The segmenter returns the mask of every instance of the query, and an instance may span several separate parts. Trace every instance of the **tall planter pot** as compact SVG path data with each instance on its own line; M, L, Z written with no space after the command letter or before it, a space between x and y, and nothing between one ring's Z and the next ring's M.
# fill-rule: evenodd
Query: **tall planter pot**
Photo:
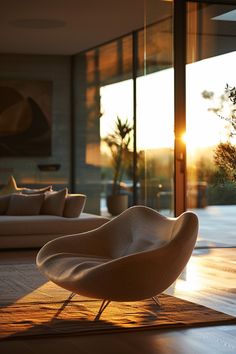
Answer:
M112 195L107 197L107 205L108 211L111 215L115 216L118 215L128 208L128 195L124 194L120 194L118 195Z

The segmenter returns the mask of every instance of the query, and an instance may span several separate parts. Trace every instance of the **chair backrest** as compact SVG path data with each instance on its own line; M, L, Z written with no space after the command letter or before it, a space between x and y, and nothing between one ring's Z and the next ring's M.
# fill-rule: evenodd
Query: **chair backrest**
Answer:
M191 226L188 231L190 234L192 230L195 230L198 225L196 215L190 212L186 212L176 218L166 217L153 209L145 206L133 206L124 212L115 219L113 219L111 225L106 225L112 227L113 232L112 239L114 242L114 248L117 253L116 257L155 249L163 246L175 238L182 229L184 225L192 215L195 222ZM117 243L121 243L118 248ZM117 227L113 227L116 223Z
M135 299L147 298L163 292L175 281L184 269L192 253L197 238L198 230L198 217L193 213L188 211L175 218L169 218L161 215L157 212L149 208L143 207L134 207L133 212L137 219L132 228L132 241L126 251L126 256L137 257L136 266L133 270L133 273L129 270L130 277L134 279L137 272L139 281L136 278L137 289L133 284L133 294L138 295Z
M155 292L160 293L167 289L178 277L182 272L187 264L190 258L195 245L198 233L198 220L197 216L193 212L187 211L182 214L177 218L174 219L174 225L171 240L169 243L158 249L154 251L152 255L150 253L150 258L152 257L156 260L154 268L153 277L155 279L156 285Z
M197 238L198 230L198 218L193 212L186 212L175 218L169 218L162 215L153 209L143 206L134 206L124 212L115 219L101 227L100 231L112 229L112 233L109 238L113 244L113 255L121 265L123 282L119 289L118 281L111 298L121 301L133 301L151 297L163 292L177 279L185 267L192 253ZM116 279L120 278L117 275Z
M160 247L169 242L170 242L173 235L173 231L175 220L170 218L167 218L156 211L148 207L142 206L135 206L128 209L126 213L125 224L129 234L127 241L122 253L120 256L134 253L141 252L153 249Z

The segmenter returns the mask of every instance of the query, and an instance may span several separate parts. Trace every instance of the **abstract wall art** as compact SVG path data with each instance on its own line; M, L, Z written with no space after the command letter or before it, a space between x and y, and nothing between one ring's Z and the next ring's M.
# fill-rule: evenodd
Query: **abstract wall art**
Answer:
M29 80L0 80L0 157L26 157L47 156L51 155L52 106L53 83L51 81Z

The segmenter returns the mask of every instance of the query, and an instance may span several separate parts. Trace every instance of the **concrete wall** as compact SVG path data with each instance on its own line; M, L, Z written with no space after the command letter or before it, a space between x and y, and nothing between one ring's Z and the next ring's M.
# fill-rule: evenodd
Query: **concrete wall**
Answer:
M44 80L53 82L52 112L52 155L47 157L7 158L0 158L0 184L5 184L9 175L13 174L19 184L33 184L37 185L46 184L54 184L59 188L64 185L68 185L70 181L70 118L71 114L70 99L71 92L70 71L70 64L71 60L69 56L52 56L0 54L0 79ZM61 164L59 171L40 171L37 164Z

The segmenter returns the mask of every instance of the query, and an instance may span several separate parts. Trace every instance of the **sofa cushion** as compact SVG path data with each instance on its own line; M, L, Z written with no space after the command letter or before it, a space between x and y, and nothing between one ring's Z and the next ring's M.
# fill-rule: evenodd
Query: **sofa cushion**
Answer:
M42 206L45 197L44 194L30 195L16 194L12 194L9 201L8 208L6 212L6 215L17 215L21 216L26 215L38 215Z
M1 215L5 214L8 208L8 206L10 199L10 195L2 195L4 196L0 196L0 215Z
M63 216L68 218L72 218L77 217L80 215L84 208L87 196L83 194L72 194L74 195L69 194L65 199L65 203L64 207Z
M73 234L82 232L90 230L100 226L110 219L99 216L85 213L81 213L80 218L67 218L50 215L19 216L0 215L0 236L12 236L17 237L22 236L26 236L34 238L38 236L39 239L41 235L51 235L58 236L68 234ZM2 237L0 237L0 242L1 244Z
M50 192L46 192L45 194L45 198L41 209L40 214L45 215L49 215L62 216L63 214L64 207L65 201L66 195L67 197L68 190L66 187L65 189L58 191Z

